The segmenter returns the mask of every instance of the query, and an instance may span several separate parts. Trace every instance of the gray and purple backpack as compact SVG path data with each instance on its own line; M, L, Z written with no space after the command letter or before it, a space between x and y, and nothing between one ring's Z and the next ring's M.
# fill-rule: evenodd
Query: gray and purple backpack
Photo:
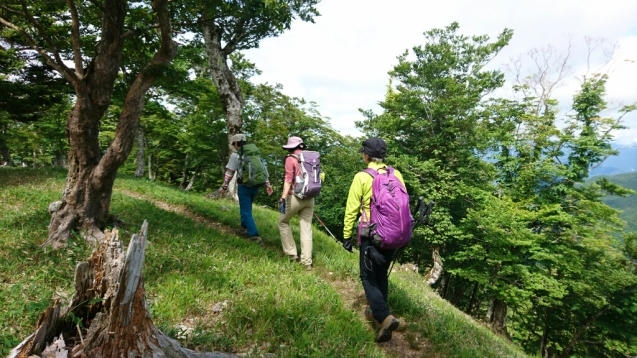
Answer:
M394 169L388 166L385 173L379 173L375 170L370 168L363 170L373 177L372 188L372 196L370 202L370 215L369 222L365 223L367 220L367 215L363 207L363 220L361 220L361 225L367 225L366 235L370 237L376 247L383 249L397 249L406 245L410 242L412 235L412 227L413 219L410 212L409 203L409 196L404 185L394 174Z
M291 154L290 155L299 161L300 172L295 176L294 191L293 189L294 195L301 199L317 197L320 193L322 182L321 177L320 154L315 151L310 151L304 150L299 155Z

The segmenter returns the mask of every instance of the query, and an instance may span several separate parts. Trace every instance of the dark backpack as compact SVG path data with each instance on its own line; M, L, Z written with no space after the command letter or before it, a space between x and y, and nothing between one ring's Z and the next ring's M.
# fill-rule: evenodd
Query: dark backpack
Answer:
M237 178L240 179L240 183L249 187L252 187L262 185L268 180L268 176L267 165L260 155L260 152L256 145L252 144L244 144L241 149L239 170L237 174Z
M303 151L299 154L289 154L298 160L299 164L300 173L295 173L294 178L293 189L294 195L301 199L317 197L320 193L322 182L321 177L320 154L315 151Z
M413 219L410 212L409 203L409 196L404 185L394 174L394 169L391 167L386 167L386 173L379 173L375 170L370 168L363 170L373 177L372 188L372 196L370 202L370 215L368 223L364 223L367 219L367 214L363 207L363 216L362 225L369 226L358 232L364 232L366 236L370 237L376 247L383 249L397 249L406 245L410 242L412 235L412 227Z

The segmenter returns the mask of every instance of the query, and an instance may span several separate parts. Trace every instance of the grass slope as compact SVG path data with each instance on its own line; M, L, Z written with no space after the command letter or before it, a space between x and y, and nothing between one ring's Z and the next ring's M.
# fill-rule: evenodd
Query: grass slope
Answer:
M431 291L419 275L409 272L392 273L390 287L390 305L406 324L407 331L395 335L394 343L373 344L373 327L360 316L364 298L358 278L357 256L347 252L318 229L314 230L314 270L308 273L299 265L288 262L281 252L277 223L278 212L255 207L255 219L266 244L265 249L232 234L231 228L237 225L238 207L230 201L215 201L135 178L121 177L116 182L110 212L125 222L119 236L126 242L146 218L149 222L149 242L144 270L145 283L152 319L162 330L192 349L240 352L253 356L269 352L282 357L525 357L518 349L454 308ZM87 258L91 250L80 237L72 237L66 249L55 251L38 247L46 238L49 217L46 210L49 203L58 199L64 185L65 172L40 170L1 168L0 173L0 284L0 354L4 354L33 331L39 313L55 299L68 299L72 294L73 269L76 263ZM396 346L400 339L409 343L407 348ZM297 239L299 225L294 225Z

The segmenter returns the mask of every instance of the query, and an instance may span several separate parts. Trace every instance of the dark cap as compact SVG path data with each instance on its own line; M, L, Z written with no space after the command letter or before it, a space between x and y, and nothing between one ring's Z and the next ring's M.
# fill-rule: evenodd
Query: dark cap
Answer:
M383 159L385 158L387 150L386 142L382 139L377 137L372 137L362 142L362 148L359 149L359 153L363 152L371 157Z

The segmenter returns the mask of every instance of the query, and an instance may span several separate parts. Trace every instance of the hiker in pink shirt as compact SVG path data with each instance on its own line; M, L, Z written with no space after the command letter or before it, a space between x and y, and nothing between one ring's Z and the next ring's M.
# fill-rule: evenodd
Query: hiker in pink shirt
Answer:
M284 164L285 172L283 189L279 204L281 213L278 222L280 232L283 251L291 261L299 262L305 266L307 270L312 270L312 248L313 244L312 233L312 218L314 210L314 197L309 197L301 198L294 194L295 184L303 181L301 173L301 168L300 157L306 146L300 137L290 137L286 145L281 146L287 150L288 154L285 159ZM300 224L300 237L301 255L299 260L297 249L289 223L290 219L298 214Z

